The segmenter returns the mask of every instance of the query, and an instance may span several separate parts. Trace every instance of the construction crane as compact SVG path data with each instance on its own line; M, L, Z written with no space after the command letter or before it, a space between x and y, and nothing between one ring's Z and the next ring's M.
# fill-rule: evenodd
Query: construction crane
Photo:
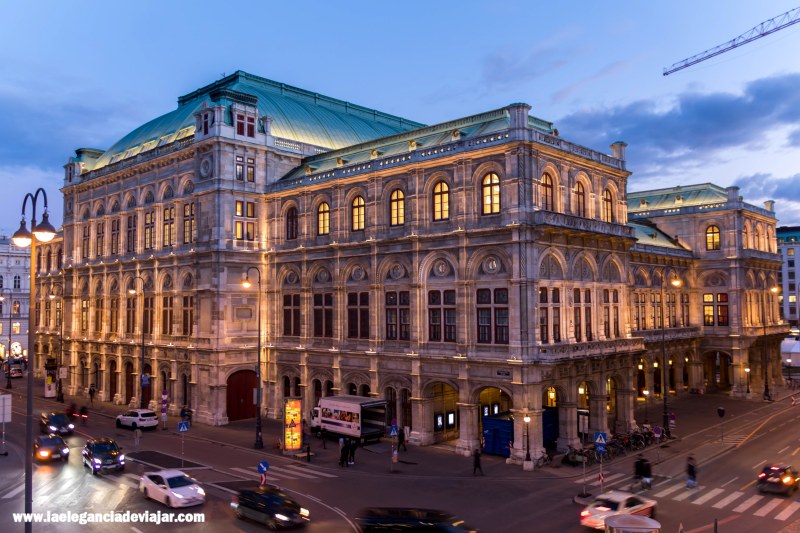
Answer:
M721 54L755 40L785 28L794 24L800 22L800 6L771 19L765 21L744 33L725 43L678 62L669 67L664 69L663 74L665 76Z

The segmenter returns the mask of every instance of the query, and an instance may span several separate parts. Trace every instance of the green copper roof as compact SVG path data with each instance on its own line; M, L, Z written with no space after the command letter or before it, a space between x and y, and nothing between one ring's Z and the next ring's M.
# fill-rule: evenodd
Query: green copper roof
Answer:
M681 250L687 250L656 227L652 225L629 221L627 225L634 229L634 235L639 244Z
M335 149L353 145L422 127L422 124L249 74L242 70L180 98L178 102L178 108L143 125L128 134L106 151L89 171L194 134L195 115L206 102L210 105L227 103L232 94L234 99L257 106L259 114L272 118L271 135L330 149Z
M700 184L637 192L628 192L627 196L628 210L629 214L635 214L641 212L711 204L727 202L728 198L726 189L710 183Z

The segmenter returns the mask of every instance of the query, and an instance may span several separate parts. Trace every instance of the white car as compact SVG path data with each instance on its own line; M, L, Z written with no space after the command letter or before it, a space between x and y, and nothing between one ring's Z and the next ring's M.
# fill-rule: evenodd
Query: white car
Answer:
M119 428L126 426L132 429L140 428L157 427L158 425L158 417L154 411L147 409L134 409L116 417L116 426Z
M609 491L597 496L595 500L580 513L580 519L581 525L591 528L605 530L605 519L617 514L640 515L655 519L657 501L624 491Z
M205 500L205 492L196 481L180 470L162 470L144 474L140 479L139 488L145 498L161 502L172 508L184 507L203 504Z

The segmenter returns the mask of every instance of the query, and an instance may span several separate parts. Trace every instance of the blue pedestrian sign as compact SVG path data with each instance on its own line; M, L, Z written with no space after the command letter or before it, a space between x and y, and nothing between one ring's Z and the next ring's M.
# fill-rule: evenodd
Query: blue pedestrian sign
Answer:
M266 473L269 469L269 465L267 461L261 461L258 465L258 472L262 474Z
M393 438L398 436L398 430L397 426L392 425L390 429L390 437L392 437Z
M189 428L189 424L188 421L180 421L182 422L178 422L178 431L181 433L188 432Z
M606 432L595 432L594 443L597 445L601 445L605 446L607 442Z
M597 452L601 454L605 454L606 452L606 445L604 444L596 444L595 447Z

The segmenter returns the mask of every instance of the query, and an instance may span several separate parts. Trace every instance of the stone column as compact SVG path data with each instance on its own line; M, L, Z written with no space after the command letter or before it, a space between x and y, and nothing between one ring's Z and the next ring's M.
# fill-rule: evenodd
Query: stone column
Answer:
M593 434L593 433L598 431L609 433L608 420L606 406L607 399L605 394L591 394L589 400L590 404L589 431L590 438Z
M580 440L577 429L577 404L573 401L569 402L559 402L558 406L559 412L559 436L557 445L559 450L566 450L569 446L580 447Z
M480 407L478 404L462 403L458 403L459 415L459 437L456 448L457 453L464 456L471 456L474 450L480 448L480 427L478 423L478 419L480 412Z
M433 414L433 400L426 398L412 398L412 407L414 426L411 431L411 435L407 436L410 444L419 445L426 445L434 443Z

